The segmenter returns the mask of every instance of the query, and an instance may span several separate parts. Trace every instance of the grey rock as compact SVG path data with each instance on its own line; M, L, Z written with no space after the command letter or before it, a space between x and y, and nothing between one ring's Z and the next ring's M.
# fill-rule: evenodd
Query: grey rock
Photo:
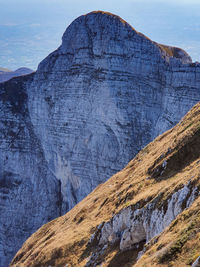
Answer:
M115 15L99 12L94 12L78 18L68 27L62 38L62 45L41 62L36 73L18 79L14 79L0 85L0 121L1 127L0 152L1 193L0 206L1 210L0 247L0 266L5 266L24 241L31 234L44 223L66 212L91 192L98 184L103 182L126 165L138 151L157 136L177 123L193 105L200 100L200 63L192 63L190 57L183 50L157 44L135 30L131 26ZM114 241L118 237L114 235L109 238ZM127 213L122 220L123 226L126 219Z
M148 243L151 239L155 237L163 231L184 209L189 207L195 200L199 194L195 194L197 188L189 188L188 183L176 192L169 196L167 200L167 208L165 211L163 207L166 206L164 201L159 204L160 208L156 207L158 206L159 196L149 203L148 203L143 207L139 209L134 209L137 207L130 207L125 208L117 214L109 221L104 223L98 231L93 234L93 239L98 241L97 246L95 243L95 249L97 249L97 253L101 250L102 246L112 244L119 241L120 246L120 250L124 251L129 249L138 244L142 241ZM183 204L186 199L192 197L192 201L184 208ZM142 253L142 252L138 256L138 260ZM90 259L90 264L93 259Z
M122 237L120 243L120 250L125 250L130 248L135 244L139 243L141 241L146 240L146 232L144 227L142 223L143 222L137 222L130 227L132 228L125 229L122 235Z
M30 118L27 105L27 96L23 86L23 79L19 78L8 83L3 84L0 88L0 104L1 108L0 127L0 210L0 266L4 267L8 265L14 254L21 246L28 236L37 230L41 226L48 221L53 219L61 214L59 208L61 200L61 195L59 182L49 169L39 140L36 136Z
M200 267L200 255L191 266L192 267Z

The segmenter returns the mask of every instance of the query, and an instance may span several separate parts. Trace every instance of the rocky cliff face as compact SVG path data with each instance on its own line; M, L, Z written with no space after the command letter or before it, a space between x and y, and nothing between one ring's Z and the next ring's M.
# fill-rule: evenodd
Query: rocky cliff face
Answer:
M24 86L25 82L30 83L32 78L21 77L1 85L0 94L1 103L0 136L0 147L1 151L0 156L0 223L0 266L4 267L7 266L15 251L19 249L21 245L32 232L37 230L39 226L60 215L59 209L60 203L60 183L49 169L41 145L40 141L35 134L28 109L27 102L27 95Z
M145 145L158 135L174 125L200 98L200 64L192 62L187 53L180 49L157 44L135 30L119 17L112 14L101 12L92 12L75 20L67 29L63 36L62 45L54 52L41 62L36 73L21 80L14 80L0 86L3 95L1 95L2 128L5 133L2 137L1 150L2 162L8 162L1 165L2 180L14 184L16 179L20 181L17 187L1 185L4 191L2 199L2 213L5 220L1 231L2 239L2 247L0 257L3 265L17 249L13 245L13 232L18 246L38 227L52 218L65 213L81 200L97 186L126 165L131 158ZM26 224L22 227L18 227L26 216ZM10 208L9 203L11 197L15 208ZM8 231L7 212L11 218ZM24 235L20 235L23 228ZM10 141L14 147L10 146Z
M141 34L136 32L132 27L118 17L113 15L96 12L80 17L71 24L64 34L61 47L44 60L40 65L32 83L28 88L30 116L37 136L41 142L49 167L61 183L63 198L63 213L70 209L100 183L120 169L145 145L157 135L174 125L200 98L199 84L200 80L200 66L192 64L188 55L178 48L174 58L170 57L172 49L156 44Z

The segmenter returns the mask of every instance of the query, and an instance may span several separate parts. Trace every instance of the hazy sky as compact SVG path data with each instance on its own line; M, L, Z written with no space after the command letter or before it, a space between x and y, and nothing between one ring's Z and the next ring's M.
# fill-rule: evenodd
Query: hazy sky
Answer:
M62 35L66 28L76 17L94 10L102 10L111 12L120 16L130 24L138 31L143 33L153 40L158 42L183 48L191 55L194 61L200 61L199 50L200 52L200 0L119 0L103 0L99 1L91 0L0 0L0 67L5 67L13 69L24 66L36 69L39 62L60 45Z

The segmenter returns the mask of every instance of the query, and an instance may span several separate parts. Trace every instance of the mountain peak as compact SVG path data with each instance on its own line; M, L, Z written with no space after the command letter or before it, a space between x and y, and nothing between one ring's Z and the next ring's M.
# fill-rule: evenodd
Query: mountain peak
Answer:
M74 20L66 30L63 36L62 50L75 53L79 49L87 49L87 48L91 50L96 44L98 41L98 50L101 50L97 53L106 53L110 46L114 46L113 42L125 42L136 34L135 29L117 15L112 14L108 12L100 11L94 11L84 15L83 15Z
M140 50L140 54L142 53L149 54L149 58L158 57L164 58L168 63L170 58L174 58L182 63L192 63L191 57L182 49L156 43L146 36L138 31L119 16L105 11L93 11L75 19L66 30L62 39L63 40L61 48L62 52L74 54L81 50L88 54L95 56L95 55L100 56L111 53L124 55L123 54L129 53L129 55L134 54Z
M115 19L126 25L127 25L133 29L134 31L135 29L123 19L119 16L110 12L99 10L95 11L93 11L88 13L82 16L87 16L85 17L93 15L97 16L96 15L103 17L103 15L106 19L106 17L109 18Z

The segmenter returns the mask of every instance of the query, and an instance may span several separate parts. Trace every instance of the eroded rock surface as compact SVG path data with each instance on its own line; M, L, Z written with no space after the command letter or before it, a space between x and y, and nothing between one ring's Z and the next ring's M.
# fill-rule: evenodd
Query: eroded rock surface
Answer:
M140 149L158 135L176 124L180 119L200 98L200 64L192 62L187 53L180 49L157 44L135 30L128 24L117 16L101 12L94 12L78 18L69 26L63 36L62 45L54 52L41 62L36 73L23 79L20 83L16 80L1 85L1 145L1 178L4 182L0 189L6 191L0 201L2 226L0 231L1 239L1 266L5 266L17 250L15 242L19 248L24 240L42 224L66 212L95 188L98 184L103 182L126 165ZM18 185L12 186L4 185L8 183ZM13 234L17 238L13 243Z
M35 134L33 126L30 117L27 105L27 95L24 86L24 82L29 82L24 78L18 78L1 86L0 95L1 116L0 123L0 178L0 266L4 267L8 265L14 254L31 233L35 232L38 228L48 221L60 215L60 198L61 196L59 182L49 169L44 154L40 141Z
M92 247L95 239L94 253L90 257L86 265L89 266L94 266L98 258L101 254L105 246L109 247L110 246L116 243L120 243L119 247L121 251L129 250L135 246L139 246L140 242L146 243L159 234L186 208L190 207L193 202L199 195L199 191L196 186L192 186L188 183L174 193L166 200L159 203L159 196L151 202L144 206L143 208L137 209L137 207L130 207L125 208L119 213L113 216L111 220L100 225L99 226L97 231L91 237L90 242ZM141 256L142 252L138 254Z

